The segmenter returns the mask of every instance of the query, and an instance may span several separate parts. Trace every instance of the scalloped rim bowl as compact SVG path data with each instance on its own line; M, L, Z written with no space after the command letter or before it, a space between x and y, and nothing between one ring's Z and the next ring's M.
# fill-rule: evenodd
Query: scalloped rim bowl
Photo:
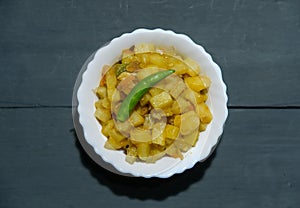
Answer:
M191 168L198 162L206 159L216 146L223 131L223 126L228 115L227 103L226 86L223 81L220 67L214 62L209 54L200 46L195 43L188 37L182 34L177 34L172 31L167 31L160 29L151 30L145 29L138 29L130 33L126 33L119 37L114 39L108 44L97 51L93 59L88 65L86 70L82 76L82 81L77 92L79 121L83 129L85 140L93 147L95 152L102 157L104 161L111 164L121 173L130 174L131 176L148 178L153 177L166 178ZM157 45L174 46L178 52L197 61L201 67L202 73L207 75L211 79L212 83L209 92L209 98L207 103L211 110L214 118L205 131L200 133L199 139L195 147L191 148L184 156L183 160L165 157L153 164L148 164L140 162L130 164L125 161L125 154L121 151L117 151L109 150L104 148L106 137L101 134L101 126L93 115L95 110L94 103L97 99L93 91L98 85L101 78L101 70L104 65L114 63L120 55L122 50L130 47L136 44L145 42Z

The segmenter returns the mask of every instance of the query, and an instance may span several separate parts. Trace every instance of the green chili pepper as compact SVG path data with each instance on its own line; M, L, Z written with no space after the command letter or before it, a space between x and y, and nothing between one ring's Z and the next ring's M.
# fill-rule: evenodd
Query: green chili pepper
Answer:
M116 67L116 77L117 77L122 73L126 71L126 68L128 64L117 64Z
M124 122L130 115L130 114L136 105L146 92L154 85L163 79L175 72L175 70L165 70L158 72L148 76L139 82L131 91L124 100L121 105L120 108L117 113L117 119L122 122Z

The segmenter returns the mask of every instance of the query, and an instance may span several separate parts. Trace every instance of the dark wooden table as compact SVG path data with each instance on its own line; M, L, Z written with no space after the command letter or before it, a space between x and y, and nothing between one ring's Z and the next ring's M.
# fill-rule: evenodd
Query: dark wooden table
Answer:
M203 1L191 0L183 1L153 0L143 1L133 0L88 1L78 0L48 1L32 0L23 1L10 0L0 0L0 169L0 208L63 207L188 207L228 207L233 208L250 207L293 208L300 207L300 15L300 1L296 0L219 0ZM203 45L221 67L225 81L228 87L229 103L229 115L220 144L211 157L206 161L183 173L164 180L156 179L128 178L115 175L100 167L89 158L79 143L72 123L72 91L77 75L86 59L97 49L112 38L141 27L171 29L179 33L185 33L198 43Z

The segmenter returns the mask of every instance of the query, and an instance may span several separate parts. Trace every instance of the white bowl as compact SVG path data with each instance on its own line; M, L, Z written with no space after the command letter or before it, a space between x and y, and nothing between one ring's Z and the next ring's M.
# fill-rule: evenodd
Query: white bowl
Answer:
M217 143L223 131L223 126L228 115L227 102L226 87L222 79L220 67L214 62L209 54L200 46L193 42L190 38L185 35L159 29L152 30L144 29L138 29L130 33L126 33L119 37L114 39L108 44L97 51L93 59L88 65L86 70L82 76L82 81L77 92L79 121L82 126L85 140L93 147L95 152L106 162L112 164L115 169L121 173L132 176L149 178L152 177L167 178L177 173L181 173L185 170L193 167L197 162L205 160L213 150ZM106 137L101 134L101 126L94 116L95 109L94 104L97 98L93 91L98 85L101 78L101 70L104 65L113 64L120 55L121 51L138 43L146 43L144 42L157 45L174 46L176 50L182 54L195 60L200 64L202 73L207 75L212 81L208 94L209 98L207 103L213 115L213 119L205 131L200 133L199 139L195 147L191 148L188 152L184 154L184 159L182 160L169 157L164 157L153 164L148 164L140 162L130 164L125 161L125 154L121 151L115 151L104 148Z

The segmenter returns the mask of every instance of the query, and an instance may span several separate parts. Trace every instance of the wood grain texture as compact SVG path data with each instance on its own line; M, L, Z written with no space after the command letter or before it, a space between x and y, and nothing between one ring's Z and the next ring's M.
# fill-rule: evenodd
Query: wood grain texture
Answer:
M105 43L125 32L129 32L137 28L158 28L171 29L179 33L185 33L198 43L204 46L222 68L225 82L228 86L229 106L300 106L299 90L300 64L299 60L300 50L299 10L300 4L298 0L277 1L271 0L262 1L258 0L249 1L239 0L220 1L222 0L202 1L189 0L185 1L154 0L146 1L87 1L79 0L47 1L29 0L31 1L1 0L0 5L0 101L0 106L70 106L73 87L77 75L84 61L97 49Z
M87 205L91 207L194 207L206 207L210 208L225 207L235 208L252 207L297 207L300 202L299 196L300 190L300 170L299 166L300 150L300 132L299 128L300 116L300 111L291 109L285 110L230 110L222 139L214 154L205 162L197 165L192 169L165 180L133 178L127 178L112 174L98 166L85 154L74 133L70 109L29 109L0 109L0 130L1 134L0 147L0 207L21 207L25 208L40 207L82 207Z

